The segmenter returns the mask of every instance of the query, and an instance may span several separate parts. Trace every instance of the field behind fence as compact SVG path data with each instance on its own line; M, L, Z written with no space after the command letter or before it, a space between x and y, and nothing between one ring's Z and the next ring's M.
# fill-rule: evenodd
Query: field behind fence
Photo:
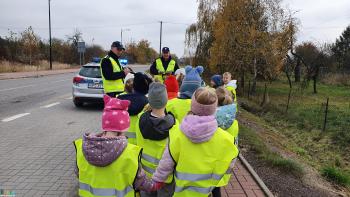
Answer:
M280 130L281 133L288 138L295 144L292 148L299 154L310 160L315 166L322 168L326 166L336 166L350 173L350 86L342 86L317 84L318 93L314 95L311 82L308 88L301 90L299 83L294 83L291 92L287 81L275 81L273 82L257 82L257 90L255 94L248 92L249 87L249 83L245 84L244 92L244 96L240 95L242 103L242 107L260 116L268 122ZM289 94L291 99L288 100Z

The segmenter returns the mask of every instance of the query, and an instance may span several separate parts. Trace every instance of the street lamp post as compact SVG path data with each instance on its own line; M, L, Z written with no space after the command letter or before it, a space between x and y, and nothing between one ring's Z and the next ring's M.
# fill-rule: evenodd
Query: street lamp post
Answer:
M130 31L130 29L121 29L121 44L123 44L123 32L128 31Z
M50 46L49 51L50 61L49 59L50 63L50 70L52 70L52 47L51 32L51 18L50 5L50 1L52 0L48 0L49 8L49 44Z
M160 40L159 53L160 57L162 53L161 54L162 42L162 35L163 21L160 21Z

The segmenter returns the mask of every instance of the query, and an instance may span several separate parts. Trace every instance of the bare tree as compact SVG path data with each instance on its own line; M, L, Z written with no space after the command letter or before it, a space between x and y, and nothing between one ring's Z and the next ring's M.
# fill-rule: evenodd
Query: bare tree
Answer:
M24 53L29 60L28 62L31 66L34 60L35 61L37 60L33 54L37 54L38 50L39 41L40 39L34 32L31 26L21 33L21 42L23 45L23 49Z

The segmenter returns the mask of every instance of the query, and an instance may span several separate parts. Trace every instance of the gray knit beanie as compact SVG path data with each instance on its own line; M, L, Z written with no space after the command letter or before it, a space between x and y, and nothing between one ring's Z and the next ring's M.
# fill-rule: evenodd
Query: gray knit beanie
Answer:
M157 82L154 82L150 84L148 93L148 97L149 103L151 107L156 109L160 109L166 106L168 100L167 89L166 91L166 86L161 83Z

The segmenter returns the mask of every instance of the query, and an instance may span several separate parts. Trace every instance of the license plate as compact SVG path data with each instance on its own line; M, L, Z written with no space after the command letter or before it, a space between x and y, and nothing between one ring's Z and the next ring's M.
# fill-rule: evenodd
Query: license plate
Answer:
M103 87L103 85L98 83L94 84L88 84L88 88L97 89L102 89Z

